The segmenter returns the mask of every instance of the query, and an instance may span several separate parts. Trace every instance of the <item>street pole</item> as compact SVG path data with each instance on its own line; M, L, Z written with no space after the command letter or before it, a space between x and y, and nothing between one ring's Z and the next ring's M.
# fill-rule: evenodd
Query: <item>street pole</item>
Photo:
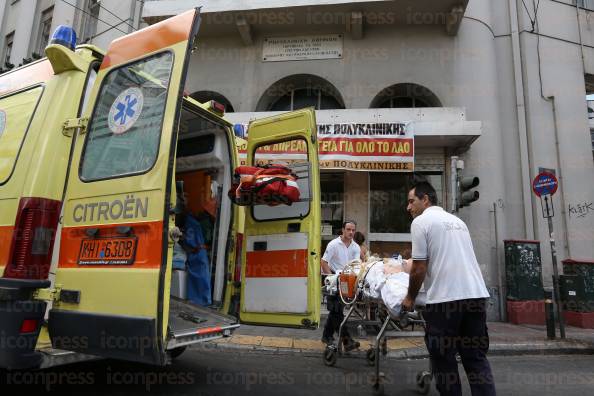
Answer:
M457 198L458 194L457 185L457 166L458 156L452 156L450 160L450 213L457 213Z
M557 313L559 322L560 334L561 339L565 339L565 332L564 319L561 304L559 281L559 276L557 263L557 259L554 236L553 229L552 217L549 213L549 207L548 196L545 196L545 202L547 214L549 233L549 237L551 250L553 269L553 283L555 296L554 296ZM552 196L551 199L552 202Z

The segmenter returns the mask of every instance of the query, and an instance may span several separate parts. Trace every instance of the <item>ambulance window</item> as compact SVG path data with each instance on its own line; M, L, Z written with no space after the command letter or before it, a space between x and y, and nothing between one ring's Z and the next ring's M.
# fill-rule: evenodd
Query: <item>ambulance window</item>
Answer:
M5 97L0 98L0 184L7 182L12 173L32 117L39 99L43 90L41 86L32 89Z
M183 144L178 144L176 156L179 158L192 156L197 155L210 153L214 150L215 142L215 135L209 133L209 135L193 137L185 139L179 141Z
M300 194L300 200L290 205L281 204L276 206L260 205L254 206L252 211L254 219L260 221L284 219L297 218L301 218L309 214L311 193L310 185L311 181L310 174L311 169L308 160L308 152L307 141L299 139L261 146L257 148L254 157L256 165L275 164L280 164L288 166L298 176L297 183Z
M120 176L144 173L151 169L157 158L173 58L172 54L167 52L112 70L105 78L102 84L89 126L79 175L83 181L101 180Z
M86 108L87 107L91 92L97 76L97 72L94 67L89 68L89 73L87 79L87 80L83 94L83 104L80 110L79 117L81 114L85 114ZM98 69L98 64L97 67Z

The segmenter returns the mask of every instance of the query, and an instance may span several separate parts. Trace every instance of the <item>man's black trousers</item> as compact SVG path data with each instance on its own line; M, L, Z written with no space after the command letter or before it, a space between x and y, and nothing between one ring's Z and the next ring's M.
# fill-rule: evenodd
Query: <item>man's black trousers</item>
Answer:
M327 301L327 308L329 312L324 328L323 337L327 339L332 339L334 332L338 333L340 325L344 319L344 305L340 299L339 295L329 295L326 297ZM343 327L342 337L350 337L349 333L346 326Z
M489 346L489 340L486 322L486 299L469 299L435 304L428 304L424 313L426 324L425 340L430 356L436 386L441 395L462 395L460 380L456 358L458 352L468 378L472 395L489 396L496 394L490 365L486 356Z

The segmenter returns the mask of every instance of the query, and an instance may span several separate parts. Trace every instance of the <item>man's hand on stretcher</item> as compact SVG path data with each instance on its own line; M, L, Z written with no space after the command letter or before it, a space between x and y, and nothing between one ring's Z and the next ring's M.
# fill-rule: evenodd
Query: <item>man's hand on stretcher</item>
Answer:
M414 310L414 306L415 300L408 295L407 295L403 301L402 304L401 308L402 312L413 312Z
M414 306L415 300L422 285L426 275L427 269L427 260L413 260L410 272L408 294L403 301L401 306L402 311L406 311L410 312L414 311Z

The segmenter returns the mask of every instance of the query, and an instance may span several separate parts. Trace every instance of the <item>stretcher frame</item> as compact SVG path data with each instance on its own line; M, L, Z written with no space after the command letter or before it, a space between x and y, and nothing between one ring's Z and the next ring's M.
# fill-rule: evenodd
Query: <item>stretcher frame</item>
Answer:
M368 365L375 367L372 387L374 395L380 396L384 394L384 383L385 375L380 370L380 348L383 355L387 355L387 339L392 338L424 337L425 322L422 313L423 306L417 305L415 312L402 312L399 317L393 317L381 298L373 298L364 292L364 280L358 280L354 299L349 302L345 301L340 294L340 287L337 283L337 290L336 295L346 303L348 310L339 328L337 341L327 346L324 352L324 363L328 366L335 366L338 357L345 354L341 340L344 328L348 322L357 326L374 325L379 327L378 333L375 337L373 345L366 351L366 358ZM427 370L416 374L416 387L418 392L422 394L428 394L433 377L431 367ZM414 331L416 325L422 327L424 331ZM372 310L375 310L375 319L370 317ZM354 320L348 320L354 315L359 317ZM405 331L408 326L412 326L412 331Z

